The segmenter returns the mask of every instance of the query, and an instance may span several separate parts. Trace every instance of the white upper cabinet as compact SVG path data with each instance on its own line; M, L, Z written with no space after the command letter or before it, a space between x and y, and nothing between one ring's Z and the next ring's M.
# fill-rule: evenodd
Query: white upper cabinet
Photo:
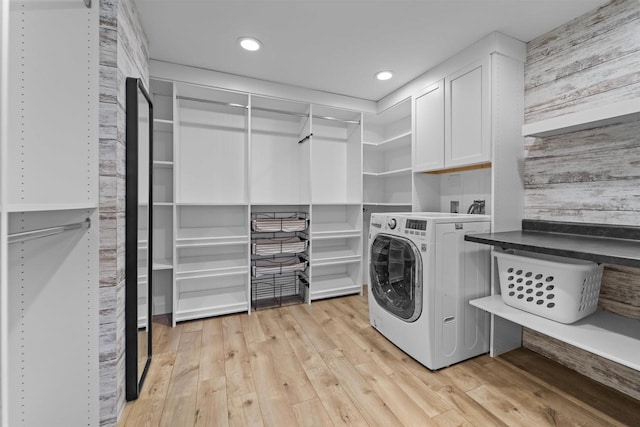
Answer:
M414 96L414 131L415 139L414 158L413 165L414 171L424 171L444 168L445 139L444 132L444 125L445 121L444 116L444 81L442 80L425 89Z
M490 161L490 128L489 115L491 106L490 101L489 80L489 63L488 59L472 64L445 78L445 144L444 148L445 156L445 167L451 167L462 166Z
M491 107L489 57L484 60L475 62L451 74L413 96L414 110L414 155L413 166L414 172L420 172L472 165L487 162L491 159L490 111Z

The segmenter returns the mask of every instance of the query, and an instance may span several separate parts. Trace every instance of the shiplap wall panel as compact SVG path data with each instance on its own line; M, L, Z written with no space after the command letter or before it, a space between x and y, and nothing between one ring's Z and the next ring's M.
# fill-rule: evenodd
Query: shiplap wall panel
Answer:
M577 111L597 105L605 105L612 102L635 98L640 94L640 30L640 10L637 2L626 0L612 2L556 29L528 43L527 64L525 71L525 86L527 94L525 101L525 123Z
M148 89L148 44L132 0L100 0L100 7L100 157L100 319L99 350L100 366L100 426L115 426L125 402L124 383L124 336L125 230L125 123L126 111L125 82L127 77L142 77Z
M581 47L587 42L616 28L623 26L628 22L637 18L638 9L630 7L629 0L615 0L574 19L543 35L527 43L527 51L526 60L527 68L536 62L563 51L570 50L574 52L576 47ZM528 71L525 70L525 77Z
M637 380L638 372L630 368L602 358L586 351L534 331L525 329L523 333L524 346L546 357L553 359L566 366L588 377L617 389L634 398L640 400L640 384Z
M601 289L599 300L599 307L631 318L640 319L640 293L638 290L639 283L638 274L638 269L630 267L614 265L608 265L604 271L603 286Z
M637 43L630 43L629 34L637 26L640 19L640 11L629 8L628 19L623 25L607 27L607 44L611 48L603 51L599 45L603 41L596 37L595 31L591 31L592 36L584 40L580 50L572 52L572 62L567 64L564 52L560 47L567 47L563 44L558 44L558 40L554 40L555 49L550 47L547 56L539 58L528 67L526 74L526 89L531 89L577 73L581 73L590 68L623 58L628 55L636 53L640 48ZM604 24L609 21L599 21Z
M640 3L636 0L615 0L528 43L525 70L525 123L604 105L640 96ZM544 138L526 138L524 218L531 219L628 225L640 225L640 123L626 123ZM640 373L543 335L525 329L522 343L527 347L636 398L640 398ZM635 319L640 318L640 269L607 264L603 278L599 302L601 308Z

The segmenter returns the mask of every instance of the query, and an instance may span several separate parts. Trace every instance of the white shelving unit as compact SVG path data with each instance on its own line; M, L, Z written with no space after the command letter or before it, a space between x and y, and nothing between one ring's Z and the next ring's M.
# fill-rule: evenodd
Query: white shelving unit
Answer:
M206 316L218 315L247 310L248 304L247 294L249 262L248 249L249 236L248 229L248 214L246 205L180 205L176 205L177 223L175 243L176 257L173 317L175 322ZM224 294L229 293L228 299Z
M7 86L2 94L10 107L3 118L2 159L2 179L0 183L0 300L0 350L0 424L10 426L70 425L98 425L100 409L99 392L99 226L101 219L97 210L99 203L99 7L51 8L46 2L15 5L12 1L3 34L16 41L8 45ZM44 69L48 78L41 78Z
M312 105L311 139L311 184L312 204L339 204L362 203L362 114L353 112L326 107Z
M172 82L157 80L150 80L150 91L154 107L153 136L153 254L153 282L152 311L154 316L172 314L173 284L175 279L174 260L174 227L175 211L174 202L175 198L174 151L174 142L175 90Z
M502 318L544 334L636 370L640 370L640 321L627 318L604 310L600 310L584 319L569 325L553 321L506 305L503 301L501 295L495 295L470 301L472 305Z
M311 268L310 301L317 299L362 292L362 271L363 267L362 256L362 205L358 203L349 205L312 205L311 228Z
M313 299L362 291L362 113L181 82L169 82L157 78L151 81L157 113L154 123L154 243L163 247L154 249L155 275L161 275L172 282L171 307L174 322L234 312L250 311L251 273L250 216L252 212L291 210L316 215L319 221L309 237L318 247L316 277L323 286L317 289ZM398 176L411 179L408 159L400 171L383 170L381 175L392 182ZM398 135L403 141L387 141L381 145L411 147L406 135ZM312 274L309 268L307 302L313 292Z
M173 322L248 310L248 277L249 263L248 248L249 234L248 230L249 200L248 184L249 122L249 95L180 83L175 83L175 143L173 168L175 175L175 225L174 240L175 278L173 288Z
M309 136L311 132L310 105L255 96L251 96L251 121L250 132L251 150L250 173L251 203L255 205L297 205L310 203L310 167L311 153Z
M248 187L247 183L248 159L248 95L181 84L176 84L178 112L175 167L176 177L176 204L248 204Z
M407 99L401 102L377 115L366 115L364 119L363 166L363 200L366 205L377 206L411 206L412 200L412 143L411 100Z

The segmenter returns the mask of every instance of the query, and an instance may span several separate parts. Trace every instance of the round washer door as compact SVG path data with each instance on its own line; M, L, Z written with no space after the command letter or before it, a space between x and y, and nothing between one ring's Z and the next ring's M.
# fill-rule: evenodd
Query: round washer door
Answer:
M422 257L416 246L408 239L402 237L384 234L378 234L370 244L370 281L371 291L375 300L380 306L393 315L407 322L412 322L418 319L421 315L423 303L422 269Z

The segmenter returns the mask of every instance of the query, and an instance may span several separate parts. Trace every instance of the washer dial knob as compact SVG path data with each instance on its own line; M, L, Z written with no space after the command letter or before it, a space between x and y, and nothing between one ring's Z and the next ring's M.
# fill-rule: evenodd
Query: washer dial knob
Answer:
M390 218L387 224L389 228L390 229L392 230L396 228L397 224L397 222L395 218Z

